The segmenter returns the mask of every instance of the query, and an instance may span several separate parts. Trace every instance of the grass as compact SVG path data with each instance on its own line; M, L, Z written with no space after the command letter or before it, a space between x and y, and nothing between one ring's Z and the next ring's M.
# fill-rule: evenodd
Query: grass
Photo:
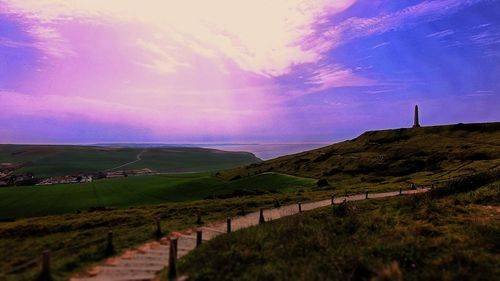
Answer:
M41 253L48 248L54 252L53 259L53 271L55 280L67 280L70 274L79 271L92 264L106 258L104 240L98 243L86 244L97 239L104 239L109 231L113 230L115 247L118 252L156 238L154 217L160 217L163 233L186 229L196 226L197 213L199 209L204 222L218 221L247 212L256 211L261 207L268 208L274 206L276 200L286 203L295 202L304 198L308 193L270 193L259 195L243 196L221 199L210 199L152 205L122 209L110 210L85 211L78 214L74 213L69 214L19 219L8 222L0 222L0 273L10 272L14 268L35 258L38 263L18 272L11 273L5 276L0 275L0 279L8 281L31 280L39 273Z
M15 170L14 174L31 173L38 177L69 175L84 173L94 173L114 168L137 159L137 155L145 149L133 148L111 147L79 146L47 145L0 145L0 163L10 163L20 166ZM148 148L142 155L142 160L122 168L123 169L137 169L148 168L157 172L204 172L237 167L243 165L259 162L260 160L252 154L245 152L228 152L210 149L196 148Z
M219 198L227 198L239 196L289 192L305 189L309 189L314 186L315 180L273 173L263 174L232 181L225 181L207 173L203 174L188 174L130 177L96 181L91 183L64 185L0 188L0 218L14 218L73 213L98 208L125 208L135 206L153 205L169 202L177 202Z
M261 161L252 154L244 152L231 152L198 148L176 148L172 149L168 148L157 149L148 149L142 156L142 160L127 167L127 169L136 169L154 167L151 169L161 172L200 172L221 170L249 164Z
M29 172L39 177L78 174L84 172L99 172L135 160L138 151L131 149L114 149L93 147L65 146L41 146L19 145L0 145L0 158L2 163L10 163L22 166L15 170L15 174L20 174Z
M269 172L275 172L319 179L326 179L332 187L341 188L348 186L355 186L368 189L376 185L380 188L391 188L410 183L423 184L445 180L454 177L500 167L500 123L482 123L480 124L459 124L455 125L375 131L366 132L354 139L338 143L314 150L304 152L229 170L223 172L221 176L228 179Z
M500 180L472 190L433 198L433 194L358 202L336 207L334 212L329 208L312 211L218 237L192 252L180 262L180 272L189 276L191 280L498 280L500 270L498 266L500 227Z
M46 249L54 250L54 273L56 280L66 280L69 274L105 258L103 242L86 246L91 241L104 238L109 230L114 230L117 251L154 239L154 217L160 215L164 232L194 227L196 210L201 210L204 221L220 220L264 207L272 207L277 199L284 204L300 201L327 199L333 193L360 193L364 191L376 192L406 188L410 183L423 184L438 183L444 191L427 198L418 197L368 201L336 210L336 215L330 210L320 210L217 238L189 256L180 268L196 280L237 280L334 279L369 280L382 274L402 274L406 280L428 279L433 280L480 280L499 275L492 264L497 256L498 221L499 183L463 188L468 182L456 182L461 189L459 195L446 189L448 178L491 169L500 165L500 123L491 123L368 132L356 139L315 150L217 173L132 177L95 182L91 184L8 188L0 189L0 239L0 272L8 272L17 266L37 257ZM78 154L89 158L82 162L69 159L63 147L23 147L22 154L17 146L0 146L0 162L24 163L31 160L33 168L56 163L45 172L55 171L58 164L76 172L78 165L102 169L134 160L137 152L119 148L121 153L92 151ZM171 151L143 153L144 164L162 169L183 171L178 158L168 165L162 166ZM23 270L0 278L7 280L32 280L39 270L35 265ZM211 168L217 156L211 155L204 164L190 162L194 167ZM317 179L327 179L328 185L321 187L315 186ZM478 272L476 276L470 275L473 270Z

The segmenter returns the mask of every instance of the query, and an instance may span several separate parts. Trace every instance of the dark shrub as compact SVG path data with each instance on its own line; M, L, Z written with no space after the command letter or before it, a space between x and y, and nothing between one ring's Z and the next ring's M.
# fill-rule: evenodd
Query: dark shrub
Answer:
M329 185L328 181L325 179L319 179L316 184L318 188L319 187L324 187Z
M489 154L482 152L475 152L467 154L464 157L465 160L489 160L492 158Z
M297 160L292 163L297 164L307 163L311 161L310 160L306 158L301 158Z
M368 176L365 180L367 181L365 182L374 183L378 183L386 181L384 177L380 177Z
M455 125L454 125L449 129L452 131L479 131L484 127L480 124L467 124L459 123Z
M229 180L232 181L237 180L243 178L239 175L237 175L233 177Z
M386 173L379 175L384 175L401 176L408 175L413 173L422 171L425 167L426 163L422 160L418 159L408 159L401 162L396 163L392 165L391 165L390 169L386 171Z
M441 168L441 163L444 161L448 160L447 156L443 154L438 154L436 153L432 155L425 161L426 169L426 170L431 171L437 170Z
M333 211L335 215L335 216L342 217L346 217L353 213L353 208L345 201L341 203L341 204L333 206Z
M328 159L337 153L333 150L330 151L326 152L325 152L321 154L316 158L312 161L315 163L320 162L322 162Z

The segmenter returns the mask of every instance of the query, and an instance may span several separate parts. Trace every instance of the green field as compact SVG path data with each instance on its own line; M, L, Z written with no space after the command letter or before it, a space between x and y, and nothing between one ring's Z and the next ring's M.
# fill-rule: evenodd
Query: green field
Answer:
M237 167L243 165L259 162L260 160L251 153L243 152L229 152L211 149L195 148L149 148L145 149L139 148L111 147L82 146L46 145L0 145L0 163L8 163L21 166L13 172L17 174L31 172L37 177L71 175L83 173L93 173L115 168L127 163L137 160L137 155L141 154L141 160L118 169L126 170L148 168L156 172L204 172Z
M187 174L131 177L101 180L90 183L63 185L0 188L0 218L15 218L59 214L83 211L99 207L115 208L159 204L167 202L175 202L215 198L220 198L282 192L290 192L314 186L315 180L279 174L269 173L232 181L225 181L209 174Z
M127 167L127 169L134 169L149 168L159 172L199 172L214 171L241 166L261 161L251 153L243 152L233 152L200 148L153 148L147 150L142 156L142 160Z

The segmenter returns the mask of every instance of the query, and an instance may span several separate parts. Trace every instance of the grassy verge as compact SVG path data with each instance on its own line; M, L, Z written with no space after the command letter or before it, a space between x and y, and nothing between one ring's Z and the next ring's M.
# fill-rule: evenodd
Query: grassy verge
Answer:
M218 237L187 256L180 264L180 271L189 275L192 280L494 280L500 276L498 264L500 228L500 181L441 196L431 194L358 202L338 207L334 211L330 208L310 212Z

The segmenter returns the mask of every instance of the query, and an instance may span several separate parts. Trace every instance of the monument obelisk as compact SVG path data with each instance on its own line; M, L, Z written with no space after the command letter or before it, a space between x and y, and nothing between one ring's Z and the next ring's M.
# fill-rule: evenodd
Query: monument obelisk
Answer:
M419 112L418 105L415 105L414 118L414 123L413 128L417 128L421 127L419 123Z

